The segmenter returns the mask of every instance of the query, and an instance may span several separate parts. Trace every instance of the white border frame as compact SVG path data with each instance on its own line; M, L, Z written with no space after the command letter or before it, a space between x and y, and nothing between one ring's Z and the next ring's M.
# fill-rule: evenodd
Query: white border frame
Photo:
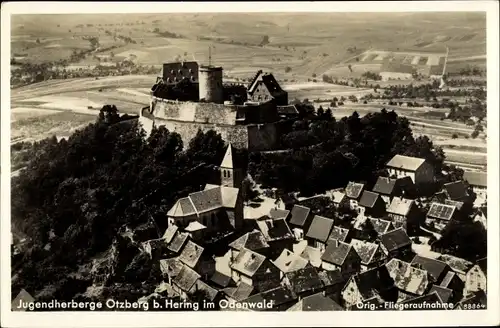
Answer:
M1 326L10 327L33 326L39 327L92 326L150 327L176 326L181 327L193 326L208 327L217 325L239 327L248 326L426 326L455 325L459 326L482 325L496 325L500 324L499 307L499 234L498 208L499 164L498 159L499 141L498 129L499 115L498 111L499 37L498 29L499 23L498 1L479 1L373 2L332 2L265 2L210 2L187 3L137 2L12 2L2 3L1 10L2 41L1 52L1 86L1 171L1 272ZM488 108L487 119L490 123L488 131L488 184L489 214L491 218L488 222L488 311L456 311L448 312L436 311L350 312L337 312L333 315L327 312L269 313L241 312L230 312L168 313L91 313L73 312L39 313L11 312L10 281L10 96L10 64L10 15L14 14L97 13L117 13L242 12L418 12L460 11L485 11L487 15L487 76Z

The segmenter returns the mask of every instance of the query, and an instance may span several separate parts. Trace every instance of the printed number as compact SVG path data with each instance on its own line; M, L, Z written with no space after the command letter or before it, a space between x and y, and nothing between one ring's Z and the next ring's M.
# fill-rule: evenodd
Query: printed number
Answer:
M484 304L465 304L464 310L468 310L485 309L486 308Z

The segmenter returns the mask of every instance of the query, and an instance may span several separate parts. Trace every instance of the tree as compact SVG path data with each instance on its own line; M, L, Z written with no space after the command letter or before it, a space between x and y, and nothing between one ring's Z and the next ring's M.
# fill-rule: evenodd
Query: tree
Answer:
M288 73L292 71L291 67L287 66L286 68L285 66L285 73Z

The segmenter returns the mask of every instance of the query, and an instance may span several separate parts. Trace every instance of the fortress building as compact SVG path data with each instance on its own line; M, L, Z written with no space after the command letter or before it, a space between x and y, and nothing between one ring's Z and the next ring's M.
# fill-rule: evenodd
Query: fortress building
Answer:
M257 72L248 88L242 85L223 85L223 68L211 65L205 66L192 61L182 63L167 63L163 65L163 72L151 89L150 105L142 109L139 120L148 136L154 127L164 126L170 131L179 133L186 145L194 137L199 129L203 131L214 130L222 135L223 139L237 148L246 148L252 151L257 150L272 150L278 148L280 137L280 127L284 116L282 111L290 112L287 92L282 89L272 74L266 74L261 71Z

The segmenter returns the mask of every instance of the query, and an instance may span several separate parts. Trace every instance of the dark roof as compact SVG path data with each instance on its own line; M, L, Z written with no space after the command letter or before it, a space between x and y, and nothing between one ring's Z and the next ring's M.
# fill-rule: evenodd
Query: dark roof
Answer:
M448 288L448 287L456 285L457 284L452 284L452 282L454 279L460 283L463 281L458 277L457 273L453 272L454 271L450 271L448 272L447 272L440 285L442 287Z
M378 249L379 249L379 245L375 243L372 243L367 241L355 239L351 239L351 244L360 258L362 264L367 265L371 264L374 260L379 260L378 256L376 257L374 256Z
M487 258L485 258L487 257L483 258L477 261L477 263L476 263L481 269L486 276L487 272Z
M372 190L374 192L384 195L391 195L396 191L395 189L397 180L385 177L378 177L377 181L375 185Z
M167 248L172 251L177 253L178 252L181 250L189 236L187 233L181 232L177 232L174 237L170 244L169 244Z
M204 248L189 240L185 246L184 247L179 257L180 260L185 264L192 268L196 266L204 251Z
M464 202L458 201L454 201L449 199L445 199L444 202L445 206L446 205L454 206L457 210L461 210L464 204Z
M260 293L252 296L241 302L242 303L258 303L263 301L267 303L272 300L274 308L275 307L291 302L296 301L297 297L293 291L291 291L288 287L280 286L273 289L266 291Z
M245 234L228 245L237 250L247 249L255 251L267 248L270 246L266 241L266 239L262 233L258 230L254 230Z
M200 279L198 279L189 292L191 294L199 290L204 291L208 297L209 302L210 301L214 301L219 293L220 292L216 289L210 286L204 282Z
M313 219L310 227L307 232L306 237L321 241L325 243L327 241L334 222L332 219L324 217L317 215L315 215Z
M437 291L433 291L433 292L428 294L409 299L406 300L401 303L403 304L436 304L443 303ZM409 310L419 310L419 308L412 308L410 307L406 309ZM439 307L438 307L434 308L434 309L443 309ZM433 309L433 308L427 308L429 309Z
M309 208L299 205L294 205L291 211L291 217L289 223L294 225L297 226L303 227L305 224L309 215L311 210Z
M332 286L341 283L345 282L345 279L342 274L340 270L335 270L331 271L327 270L323 270L318 273L318 275L322 282L325 287Z
M381 266L357 274L352 277L356 284L360 293L365 300L376 296L394 287L394 282L385 266Z
M405 230L401 228L396 229L384 234L380 236L381 243L385 246L388 251L393 251L411 244L411 241L407 234Z
M174 79L177 78L179 82L180 78L192 77L196 82L198 79L198 71L199 67L197 61L187 61L185 62L176 62L164 63L163 66L162 75L165 83L175 83ZM181 70L183 74L179 73L179 70Z
M189 197L193 203L195 207L197 212L203 212L217 208L222 207L222 199L220 189L216 188L211 188L213 189L208 189L190 194Z
M289 308L287 311L343 311L344 309L338 304L330 298L325 296L319 293L305 297L296 304Z
M368 220L369 224L371 224L374 230L380 235L386 233L391 227L391 221L384 220L375 218L369 218Z
M232 282L232 278L218 271L215 271L213 275L210 277L210 281L222 288L225 288L229 286Z
M487 173L481 172L479 172L465 171L463 177L464 180L468 182L471 186L487 187Z
M177 276L173 279L173 283L183 290L183 291L188 292L193 286L196 282L201 276L196 272L190 268L188 266L184 265Z
M453 216L456 209L456 207L455 206L436 203L432 203L429 210L427 214L427 216L431 218L435 218L448 221L452 219Z
M268 243L269 242L287 239L293 239L294 237L289 227L284 219L267 219L265 220L257 220L256 223L262 234Z
M281 106L277 106L277 110L278 114L283 115L294 115L299 113L295 105L292 104L292 105Z
M267 73L263 75L262 76L262 81L272 96L275 97L279 96L285 92L271 73Z
M358 199L360 196L363 190L364 186L364 184L352 182L349 182L346 188L345 189L345 193L348 198L354 199Z
M184 265L178 258L172 258L168 259L164 259L160 260L160 268L162 272L162 273L167 274L171 277L174 277L178 275Z
M230 266L233 269L250 277L254 275L264 262L266 259L266 257L262 255L247 249L242 249Z
M348 235L349 231L349 229L344 228L337 226L333 226L333 227L330 234L328 238L328 243L331 241L335 241L335 240L343 242L345 241Z
M444 184L444 188L446 191L448 195L451 200L460 200L464 198L468 197L467 187L464 182L465 181L454 181L456 182L452 182Z
M321 260L330 263L340 266L343 264L349 253L352 249L352 245L342 242L330 242L326 247L325 251L321 257Z
M424 270L428 272L430 276L435 280L433 281L438 281L443 275L447 271L451 269L446 263L435 259L419 256L421 255L417 255L412 259L411 265L416 267L420 266Z
M275 209L271 209L269 213L269 217L273 219L286 219L290 213L291 212L287 210Z
M290 284L292 290L297 294L299 294L308 291L318 291L324 287L322 281L319 277L317 269L312 266L306 266L308 267L291 272L285 274Z
M448 288L439 286L437 285L433 285L430 290L429 293L430 294L434 292L436 292L439 296L441 300L445 303L446 303L450 300L451 296L452 298L453 290Z
M241 301L248 298L252 293L254 291L254 287L243 282L241 282L236 286L238 287L229 287L224 289L223 292L230 297L236 301Z
M374 207L377 201L380 197L380 195L376 193L368 191L364 190L366 191L363 191L361 198L359 202L359 205L365 207L370 208Z

